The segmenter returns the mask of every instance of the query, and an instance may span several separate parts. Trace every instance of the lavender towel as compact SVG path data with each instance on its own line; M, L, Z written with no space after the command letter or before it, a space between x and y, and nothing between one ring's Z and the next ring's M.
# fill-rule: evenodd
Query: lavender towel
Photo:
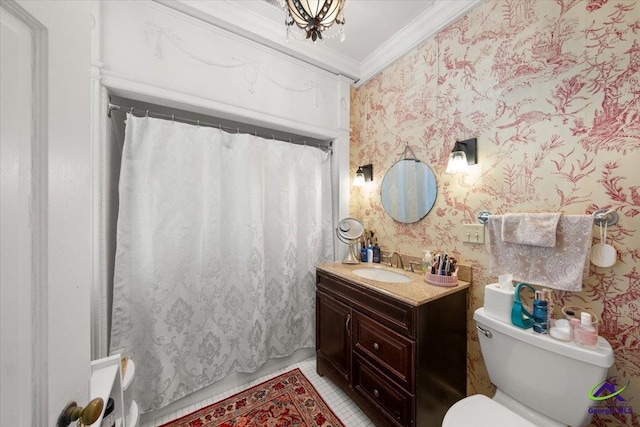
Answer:
M582 282L588 275L590 249L592 241L593 217L589 215L561 215L558 224L556 236L556 245L552 247L535 246L504 242L501 237L502 233L503 216L499 215L489 215L488 229L490 240L490 275L497 276L504 274L512 274L514 280L567 291L580 291L582 287Z

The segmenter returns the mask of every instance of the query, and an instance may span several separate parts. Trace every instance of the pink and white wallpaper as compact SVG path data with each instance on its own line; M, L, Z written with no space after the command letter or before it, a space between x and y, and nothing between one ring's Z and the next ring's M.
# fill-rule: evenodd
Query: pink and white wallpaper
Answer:
M555 292L555 306L576 305L594 310L604 321L599 332L613 345L616 361L609 373L619 388L631 382L622 395L634 406L634 414L595 415L592 426L640 426L640 199L640 2L623 0L487 0L470 13L390 66L376 77L352 92L351 115L352 139L350 148L352 176L358 165L374 164L374 182L364 187L352 187L350 213L374 230L383 249L421 257L422 249L450 252L474 269L468 316L468 393L494 394L480 352L471 314L483 304L484 285L498 281L488 273L488 246L461 243L462 223L477 223L477 213L483 209L495 214L510 212L561 212L567 214L590 214L601 208L613 208L620 216L619 222L609 229L609 242L618 250L618 262L611 268L590 267L590 275L580 292ZM432 211L418 223L400 224L385 213L380 201L380 185L387 169L401 159L408 144L416 157L431 166L438 180L438 194ZM478 138L478 164L466 175L445 175L446 162L456 140ZM594 226L594 244L599 241L598 229Z

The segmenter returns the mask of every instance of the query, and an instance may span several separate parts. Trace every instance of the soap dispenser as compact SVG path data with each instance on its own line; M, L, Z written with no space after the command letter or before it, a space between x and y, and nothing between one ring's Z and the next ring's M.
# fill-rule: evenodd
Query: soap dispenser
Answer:
M430 251L428 250L424 250L423 252L422 267L422 273L425 274L430 271L432 263L432 256Z

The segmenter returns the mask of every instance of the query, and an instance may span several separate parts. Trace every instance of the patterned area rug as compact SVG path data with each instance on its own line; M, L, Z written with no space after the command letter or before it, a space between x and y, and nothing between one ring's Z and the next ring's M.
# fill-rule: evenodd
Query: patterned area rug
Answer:
M335 415L308 380L299 369L294 369L223 400L201 409L181 418L162 425L161 427L234 427L239 426L261 427L265 426L274 427L288 426L309 427L313 426L332 427L345 427Z

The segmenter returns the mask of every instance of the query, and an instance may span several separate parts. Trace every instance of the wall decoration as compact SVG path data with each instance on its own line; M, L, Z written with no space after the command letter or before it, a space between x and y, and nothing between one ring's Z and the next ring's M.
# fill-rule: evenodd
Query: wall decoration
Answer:
M218 68L228 68L226 69L238 68L242 69L247 85L247 89L251 94L255 94L255 86L260 77L282 89L291 92L311 92L313 95L313 105L318 107L322 91L319 83L308 80L306 81L302 80L300 86L293 86L277 80L272 77L269 72L268 67L257 60L246 57L233 57L226 60L222 59L213 60L209 58L211 52L203 54L192 51L188 49L184 46L184 40L175 34L171 29L160 26L150 22L146 22L147 28L143 31L143 35L147 41L153 43L154 49L154 55L159 61L164 59L163 47L166 43L175 48L183 54L201 63Z
M591 214L600 209L614 209L621 217L616 225L608 228L608 241L618 249L618 261L611 269L592 266L581 292L555 292L555 306L578 305L594 311L603 321L600 332L613 346L616 360L609 373L620 387L630 382L623 398L640 397L640 235L640 33L640 2L625 0L568 0L546 1L522 0L494 0L485 2L431 39L426 41L358 89L352 89L350 168L367 161L374 163L379 170L386 170L408 141L418 158L433 167L438 183L438 195L432 213L416 224L395 223L382 209L378 187L352 193L350 213L373 227L383 249L419 256L426 249L451 253L463 263L474 266L468 318L468 393L494 394L479 349L472 312L483 304L484 286L498 280L488 274L488 246L463 244L460 239L463 223L477 223L477 213L486 209L497 215L508 212L562 212L566 214ZM476 137L481 141L481 162L465 175L444 174L448 158L455 141ZM591 426L640 425L640 403L636 402L634 414L595 415ZM593 243L599 243L599 234L595 226Z

